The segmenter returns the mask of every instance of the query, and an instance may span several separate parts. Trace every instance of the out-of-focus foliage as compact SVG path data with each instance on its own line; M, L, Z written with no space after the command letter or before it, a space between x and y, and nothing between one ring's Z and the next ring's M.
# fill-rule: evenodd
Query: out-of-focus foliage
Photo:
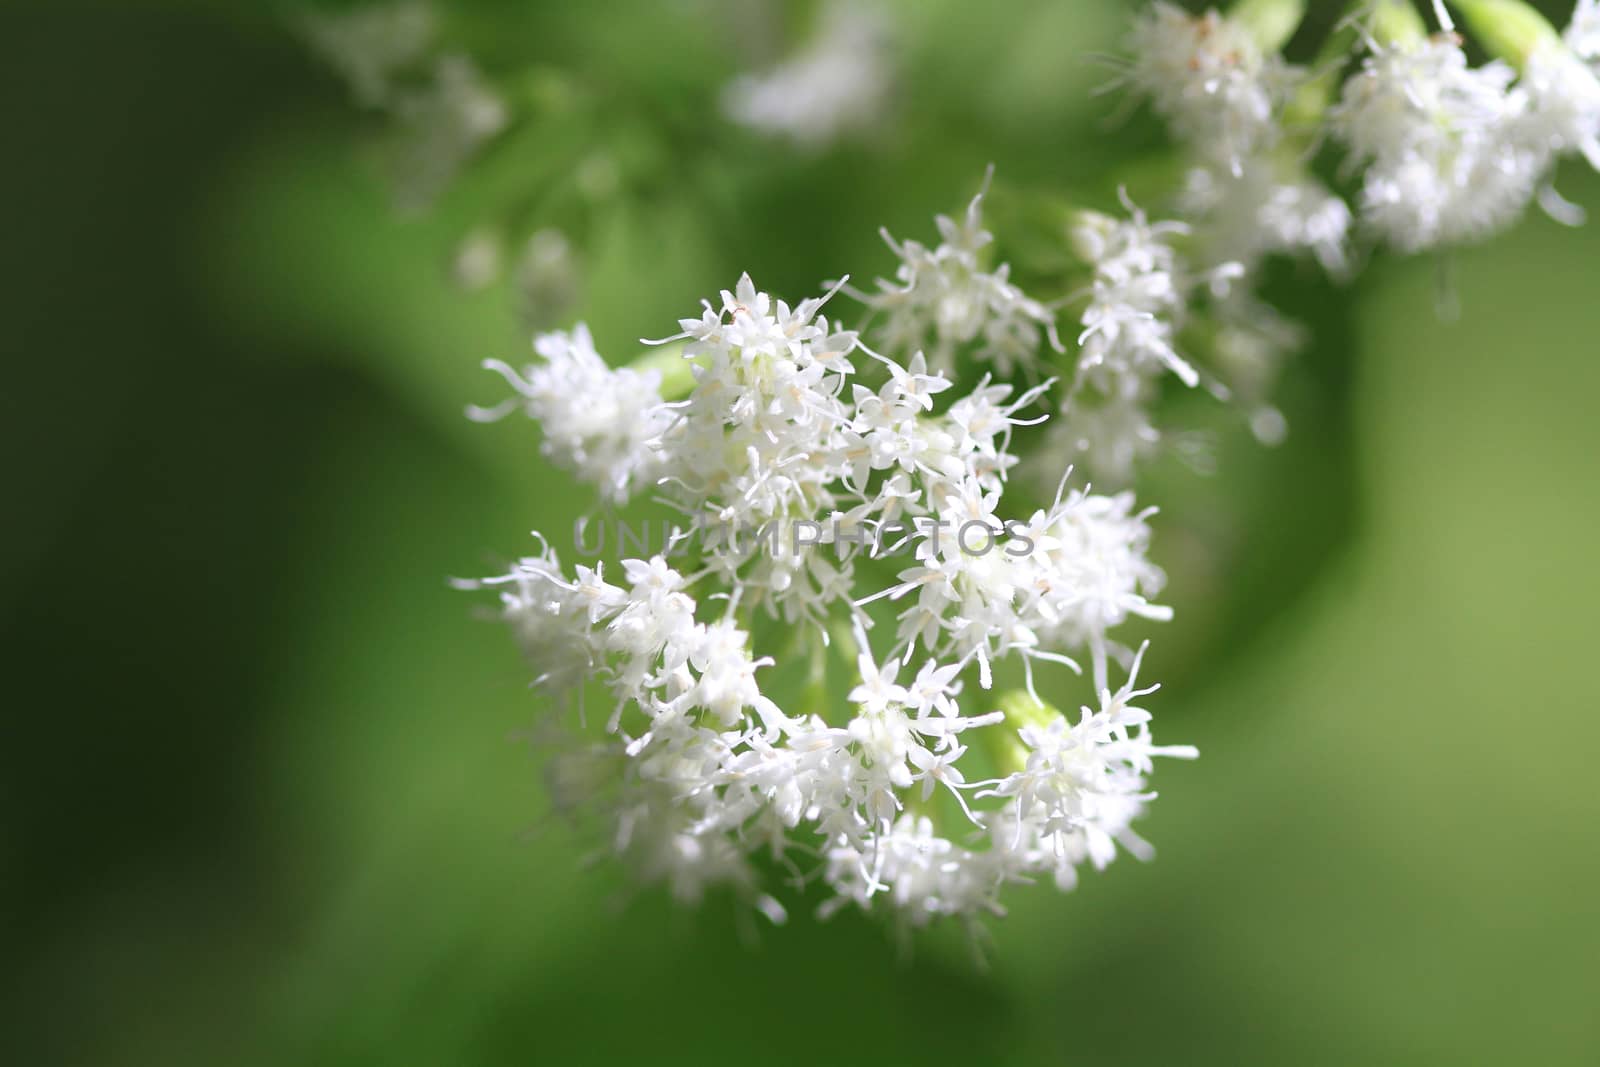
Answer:
M1147 483L1165 507L1155 551L1175 578L1154 710L1205 758L1165 769L1150 828L1162 858L1087 881L1074 895L1018 893L979 973L959 934L918 941L907 960L877 926L850 915L748 934L728 903L683 913L655 894L627 900L611 872L580 869L586 837L544 817L535 758L518 738L537 713L511 646L444 579L480 568L535 526L564 531L589 499L541 462L527 424L470 425L459 415L493 388L477 361L521 356L526 333L504 291L458 292L446 267L485 190L467 181L420 219L396 218L343 91L272 18L169 2L4 15L7 203L22 206L7 242L9 452L22 474L4 571L6 646L21 664L8 755L8 1035L18 1062L190 1063L825 1062L1590 1063L1600 1051L1592 1004L1600 947L1591 755L1600 745L1588 660L1597 497L1595 228L1570 232L1542 220L1448 265L1464 312L1452 325L1434 316L1437 261L1380 261L1348 292L1291 276L1273 281L1316 338L1285 381L1291 440L1275 451L1223 432L1211 478L1170 464ZM901 4L914 44L888 141L809 155L751 141L721 158L595 114L567 131L583 144L638 146L659 182L589 209L581 313L609 353L658 334L744 268L776 292L807 296L825 277L890 269L875 228L915 235L968 196L988 161L1015 184L1082 189L1112 151L1135 156L1153 137L1139 122L1106 133L1088 54L1113 47L1123 4L970 3ZM749 65L721 50L713 4L524 5L470 4L487 64L531 54L593 77L610 101L654 91L668 111ZM1600 203L1600 182L1573 169L1569 196Z

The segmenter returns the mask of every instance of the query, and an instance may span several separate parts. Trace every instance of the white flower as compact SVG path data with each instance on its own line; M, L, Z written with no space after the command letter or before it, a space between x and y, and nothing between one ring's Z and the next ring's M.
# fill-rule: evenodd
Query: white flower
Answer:
M1526 92L1512 86L1514 71L1498 61L1473 69L1455 38L1441 35L1418 43L1373 47L1359 72L1346 82L1342 99L1330 115L1334 133L1349 147L1353 165L1366 165L1361 204L1362 221L1404 252L1480 238L1511 223L1529 203L1548 160L1547 152L1529 148L1516 134L1529 105Z
M942 785L948 789L964 807L966 802L960 791L968 783L956 763L968 750L965 746L955 745L941 750L931 750L918 746L910 749L906 757L915 769L912 778L913 783L920 782L922 787L920 795L923 801L930 799L936 787Z
M1174 136L1212 165L1238 173L1245 160L1279 140L1278 113L1300 76L1277 55L1265 54L1245 27L1213 10L1194 16L1167 2L1157 2L1138 17L1128 46L1133 58L1126 79L1166 119Z
M1149 98L1185 150L1187 171L1178 203L1184 222L1150 225L1129 202L1129 223L1090 216L1077 227L1080 250L1096 269L1093 298L1085 313L1078 381L1063 406L1064 423L1055 434L1096 477L1125 485L1138 461L1155 452L1163 440L1149 413L1155 367L1166 367L1191 386L1202 383L1200 371L1177 351L1174 340L1189 314L1189 300L1197 283L1208 282L1215 301L1242 304L1264 259L1271 255L1311 253L1331 275L1342 276L1349 270L1346 244L1352 221L1349 206L1308 171L1309 148L1284 124L1284 112L1309 75L1263 49L1247 22L1213 11L1193 16L1169 4L1157 3L1142 16L1133 35L1134 60L1125 80ZM1212 373L1205 386L1220 399L1235 399L1242 385ZM1166 237L1183 238L1188 266L1171 249ZM1100 397L1084 392L1083 385L1093 385Z
M1248 160L1238 174L1201 166L1190 169L1180 201L1183 215L1195 220L1195 235L1208 263L1235 262L1253 271L1267 255L1310 252L1330 275L1345 276L1349 267L1346 245L1352 217L1347 204L1297 163L1287 164L1269 156Z
M1037 644L1016 611L1018 565L999 544L1005 524L994 512L1000 498L999 490L987 490L977 479L967 479L945 495L925 538L916 545L917 565L898 572L898 583L863 600L862 604L884 597L897 601L915 594L909 606L900 613L899 646L908 651L919 643L930 651L947 652L963 661L976 657L980 665L982 686L990 686L992 660L1008 651Z
M1593 167L1600 170L1600 76L1574 52L1560 42L1549 42L1531 52L1519 85L1528 93L1529 109L1521 124L1521 134L1530 141L1534 152L1545 151L1554 156L1580 152Z
M571 333L557 332L537 336L533 349L545 362L527 367L521 374L499 360L486 361L483 366L500 374L518 394L490 409L471 408L468 415L478 421L494 421L520 407L541 425L544 432L543 453L552 461L599 488L606 500L622 503L641 485L651 482L658 464L650 445L671 419L659 395L660 373L608 367L596 351L588 328L580 322Z
M961 668L960 664L939 665L936 660L928 660L923 665L912 684L908 687L905 700L907 705L919 719L927 718L936 712L949 720L958 717L956 700L962 689L958 676Z
M1152 222L1129 202L1130 219L1124 221L1094 212L1081 212L1072 234L1077 251L1095 270L1090 300L1081 318L1079 376L1104 381L1109 378L1150 377L1165 367L1191 387L1199 383L1198 373L1174 348L1178 321L1187 306L1187 284L1181 277L1181 264L1168 238L1190 232L1188 225L1178 222Z
M1124 220L1093 211L1080 212L1070 233L1076 254L1094 270L1082 317L1075 381L1060 404L1061 422L1052 436L1071 455L1082 457L1095 477L1126 485L1136 461L1154 452L1162 440L1148 412L1155 397L1154 381L1170 372L1191 388L1202 383L1201 371L1178 351L1176 338L1190 315L1190 297L1203 282L1219 300L1231 293L1246 267L1227 260L1199 273L1192 272L1173 244L1191 232L1187 223L1172 221L1152 222L1123 194L1129 216ZM1208 388L1221 396L1224 392L1217 382L1207 381Z
M608 628L608 647L638 657L654 657L670 644L680 649L679 663L687 659L693 621L694 603L683 591L684 577L657 555L648 561L634 559L626 560L623 565L630 586L618 612Z
M712 713L723 727L731 727L742 723L746 709L755 710L768 730L776 730L782 722L783 714L776 704L762 694L755 678L755 671L774 662L769 656L753 660L748 650L748 635L731 619L725 618L709 626L699 628L696 640L689 654L689 664L698 674L695 686L684 697L687 701Z
M742 536L777 528L781 550L797 522L818 522L843 509L840 480L848 466L850 414L839 395L854 369L849 358L858 343L854 332L833 330L819 313L826 299L807 300L794 307L758 291L747 274L732 291L723 291L720 307L707 303L700 319L682 319L685 358L694 361L695 389L652 443L664 462L666 493L695 521ZM794 552L773 551L758 556L742 580L749 594L789 619L819 616L837 581L848 577L848 560L837 569ZM712 562L729 575L752 563L748 554L737 551L737 536L730 536Z
M1036 543L1028 559L1027 612L1043 642L1061 650L1087 649L1091 654L1096 687L1105 686L1107 634L1133 616L1163 621L1172 618L1171 608L1151 603L1165 585L1165 573L1147 558L1151 533L1148 521L1155 509L1138 510L1132 492L1106 496L1074 490L1048 510L1037 513L1027 524L1027 535Z
M993 241L992 233L983 228L981 210L983 190L972 199L960 223L943 214L935 219L942 243L931 249L911 239L898 242L885 231L882 236L900 260L894 280L878 279L879 292L861 297L870 307L886 314L881 341L889 351L904 354L926 349L936 369L951 370L957 351L971 345L975 360L993 365L998 374L1008 377L1015 368L1031 370L1038 365L1040 349L1045 342L1061 352L1052 311L1011 284L1008 263L986 271L981 251Z
M857 632L858 654L858 675L862 681L848 694L848 699L859 706L867 715L879 715L892 705L899 706L908 703L909 695L905 689L894 682L900 664L891 658L881 668L875 665L865 638L865 631L858 628Z
M733 121L766 133L784 136L805 147L820 148L845 133L871 126L881 116L892 80L888 43L888 14L878 6L833 0L824 7L817 36L803 49L764 75L744 75L728 86L723 95L723 110Z
M974 917L986 914L1004 915L996 897L1002 881L992 873L988 855L961 847L938 834L930 817L905 814L885 832L862 844L844 842L829 850L824 878L837 895L822 908L825 916L849 902L868 909L881 892L895 908L897 915L911 926L923 926L942 916Z
M533 684L557 695L577 687L595 668L602 649L593 628L597 621L620 609L624 601L623 591L604 582L600 569L579 568L579 580L573 584L564 579L558 557L548 545L542 545L541 555L519 559L507 574L486 579L461 581L456 584L463 589L493 589L499 592L502 618L509 623L525 655L540 671Z
M710 888L730 885L751 899L755 906L775 922L782 922L786 914L776 900L756 890L757 876L745 852L725 834L705 831L694 823L691 813L675 801L669 787L643 789L615 814L614 850L642 883L665 883L675 899L684 904L698 904Z
M1154 757L1193 759L1199 754L1192 746L1154 746L1148 732L1149 713L1131 702L1155 692L1159 686L1136 690L1137 673L1145 650L1141 648L1132 661L1127 681L1115 693L1102 686L1097 709L1082 707L1080 721L1072 725L1064 715L1042 708L1018 733L1026 752L1024 766L979 795L1014 798L1012 834L1017 842L1035 837L1042 849L1074 864L1085 857L1101 869L1114 857L1117 842L1138 854L1149 848L1128 827L1151 797L1146 782ZM996 835L1007 833L1007 826L995 825Z

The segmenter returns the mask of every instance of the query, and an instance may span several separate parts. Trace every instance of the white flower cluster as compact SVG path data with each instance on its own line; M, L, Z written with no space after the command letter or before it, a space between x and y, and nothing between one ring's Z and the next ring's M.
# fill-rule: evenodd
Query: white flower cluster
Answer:
M1079 212L1070 236L1078 257L1091 268L1073 384L1060 403L1061 418L1051 436L1058 452L1078 458L1097 482L1121 485L1131 482L1135 466L1159 450L1165 438L1151 416L1160 381L1169 373L1189 387L1203 385L1220 399L1247 401L1257 408L1252 421L1265 425L1268 411L1258 399L1264 392L1261 367L1272 364L1299 340L1292 330L1247 292L1245 265L1229 261L1196 273L1175 246L1193 233L1187 222L1153 222L1124 195L1127 219L1090 211ZM1208 318L1212 328L1215 366L1204 373L1178 350L1178 336L1194 313L1197 291L1209 296Z
M1302 74L1275 54L1266 53L1246 26L1213 10L1196 16L1164 0L1153 4L1137 19L1128 44L1133 58L1124 80L1148 99L1174 133L1205 165L1241 175L1246 164L1280 141L1279 114Z
M596 351L588 328L581 323L570 333L551 333L535 337L534 350L545 362L528 366L521 374L500 360L486 360L483 366L501 375L518 394L491 408L468 408L468 416L479 422L496 421L520 407L544 429L543 454L551 461L597 487L608 502L624 503L638 486L653 484L656 472L655 455L646 447L667 425L671 413L661 405L659 371L609 368Z
M768 866L822 880L835 894L823 908L885 906L913 925L944 915L999 914L1002 887L1046 871L1069 887L1081 862L1103 868L1118 846L1148 854L1130 824L1145 808L1153 756L1194 756L1193 749L1154 746L1134 682L1140 659L1111 636L1131 616L1165 620L1171 612L1152 602L1165 579L1148 558L1149 524L1130 496L1066 492L1018 522L1003 518L1011 433L1045 385L1018 396L989 380L944 406L951 381L916 357L906 367L870 353L820 315L826 297L791 306L758 291L747 276L680 333L695 384L682 402L652 396L658 381L601 364L586 330L539 338L544 363L519 375L495 363L519 395L486 418L520 405L544 423L548 453L616 499L639 489L646 471L695 528L831 527L829 537L792 545L784 534L753 553L685 536L668 556L623 561L618 585L599 564L564 571L548 546L501 576L465 584L494 590L545 691L560 695L603 681L611 698L606 742L557 756L561 799L603 809L614 831L613 850L639 874L692 901L713 883L732 886L776 919L783 911L763 885ZM1036 664L1076 670L1075 654L1089 659L1098 697L1075 723L1034 696ZM780 659L808 667L809 684L778 700L757 679ZM888 654L879 659L870 641L873 601L903 603ZM1019 669L1026 687L962 707L969 676L983 693L1007 664ZM1108 678L1116 663L1131 664L1126 682L1115 689Z
M1188 307L1190 281L1170 238L1189 233L1188 225L1177 222L1152 222L1128 201L1129 219L1119 219L1096 212L1081 212L1070 236L1077 254L1094 272L1082 319L1075 381L1061 404L1061 419L1053 435L1059 448L1083 461L1095 479L1126 485L1136 463L1156 451L1162 439L1150 416L1158 379L1169 371L1190 387L1200 383L1199 373L1176 349L1176 337Z
M724 113L737 123L765 133L785 137L802 146L816 149L845 134L872 126L883 112L892 81L888 50L888 20L874 5L844 0L832 0L823 9L815 38L804 48L769 72L741 76L726 88L722 101Z
M1251 26L1213 11L1194 16L1168 3L1155 3L1136 22L1130 41L1134 57L1124 80L1151 101L1185 151L1188 170L1180 203L1184 217L1195 224L1197 260L1208 267L1233 262L1253 271L1266 255L1312 251L1329 270L1342 270L1349 214L1345 203L1308 172L1285 127L1284 114L1309 73L1264 50Z
M1370 232L1406 253L1460 243L1495 233L1519 217L1534 198L1559 211L1567 207L1548 192L1547 181L1556 158L1578 152L1600 165L1600 84L1593 1L1581 0L1565 38L1517 0L1463 0L1458 5L1508 58L1473 67L1442 3L1434 5L1442 31L1430 37L1417 14L1398 0L1379 0L1365 33L1366 54L1333 107L1295 110L1298 94L1318 92L1318 81L1338 72L1332 64L1316 73L1290 65L1275 52L1284 34L1216 11L1193 16L1168 3L1155 3L1136 20L1125 83L1150 101L1188 155L1191 166L1179 204L1195 228L1197 263L1237 262L1252 271L1265 255L1310 251L1334 274L1349 267L1344 247L1351 219L1348 207L1305 169L1324 130L1347 149L1347 169L1363 171L1359 217Z
M983 190L972 199L960 223L944 214L935 218L941 241L934 249L912 240L897 241L885 230L882 235L900 261L893 280L879 279L877 293L857 296L885 318L879 334L885 347L895 353L927 352L933 367L949 372L957 352L970 346L973 358L992 367L1003 378L1020 369L1031 374L1037 371L1039 352L1046 340L1057 352L1062 351L1052 311L1011 284L1008 263L986 271L982 256L994 237L982 224Z
M694 362L695 387L651 447L664 468L663 491L696 528L728 532L709 546L709 563L730 579L742 572L740 591L749 603L790 619L819 616L849 586L851 559L830 553L783 552L782 538L803 520L859 525L863 514L841 515L851 496L843 477L870 467L870 443L854 430L855 413L844 395L858 341L854 332L834 330L819 313L827 298L806 300L793 308L756 290L747 274L733 291L723 291L720 307L707 303L701 318L681 320L686 357ZM746 551L737 534L777 530L777 551Z
M1579 152L1600 167L1600 82L1587 26L1592 16L1581 7L1565 41L1546 25L1521 60L1521 72L1500 60L1471 67L1460 38L1450 33L1389 43L1371 42L1360 71L1346 82L1342 99L1330 116L1332 131L1350 150L1352 164L1365 166L1361 197L1362 221L1395 247L1409 252L1475 240L1497 233L1521 216L1535 196L1560 216L1566 206L1547 187L1550 171L1560 156Z
M1412 251L1467 239L1501 228L1519 213L1531 197L1538 177L1533 154L1510 133L1514 117L1526 107L1526 97L1510 90L1516 72L1501 62L1472 68L1458 42L1441 35L1408 47L1375 47L1359 72L1346 85L1342 102L1333 114L1334 130L1358 164L1366 164L1361 206L1364 221L1401 250Z
M1293 255L1309 252L1327 273L1338 278L1349 271L1347 244L1352 221L1351 210L1344 200L1308 172L1298 160L1276 153L1249 161L1236 175L1201 166L1188 171L1178 202L1182 217L1194 220L1196 243L1208 263L1237 263L1253 274L1268 255Z
M1192 386L1203 377L1174 347L1198 279L1213 281L1206 323L1206 385L1247 412L1253 429L1266 442L1283 436L1285 421L1267 401L1282 358L1299 345L1303 331L1253 296L1267 257L1309 254L1333 277L1351 274L1350 236L1357 217L1367 233L1406 253L1468 242L1495 233L1516 220L1534 199L1562 221L1580 221L1582 212L1556 195L1548 180L1558 158L1578 153L1600 167L1600 17L1595 0L1580 0L1564 36L1519 0L1460 0L1456 5L1500 59L1473 67L1443 3L1432 4L1442 32L1430 36L1422 19L1405 0L1374 0L1336 30L1314 68L1292 66L1278 54L1304 13L1299 0L1245 0L1224 13L1191 14L1169 3L1155 2L1136 18L1122 84L1149 101L1180 147L1185 172L1173 204L1182 222L1150 227L1136 211L1126 223L1088 214L1075 238L1094 272L1077 379L1055 439L1103 481L1126 482L1135 464L1163 443L1149 413L1159 370L1171 370ZM1309 169L1311 160L1329 139L1346 149L1345 171L1361 175L1357 213ZM1339 88L1346 27L1366 54Z

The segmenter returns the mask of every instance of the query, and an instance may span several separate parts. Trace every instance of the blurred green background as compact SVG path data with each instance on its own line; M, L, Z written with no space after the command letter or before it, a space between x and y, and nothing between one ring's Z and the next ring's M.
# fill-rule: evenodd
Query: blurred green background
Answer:
M1600 806L1590 761L1600 749L1593 669L1600 375L1599 226L1569 232L1541 219L1448 265L1463 311L1453 324L1435 316L1438 261L1377 259L1345 290L1288 267L1268 287L1316 336L1283 385L1293 436L1276 451L1223 435L1215 477L1158 469L1144 491L1164 507L1156 541L1178 612L1151 654L1162 739L1197 743L1201 761L1162 767L1146 832L1162 852L1153 865L1124 860L1064 898L1048 887L1014 893L981 972L953 931L917 940L908 957L879 925L852 913L747 935L726 899L689 913L583 862L593 842L545 816L536 757L516 738L537 712L511 644L445 584L524 549L534 526L564 533L589 498L539 461L529 424L469 425L462 406L498 395L478 360L521 357L527 338L503 291L463 295L443 267L476 206L470 186L421 219L398 218L362 142L369 124L272 11L248 4L12 4L1 16L7 460L14 490L0 606L12 682L5 753L5 1061L20 1064L982 1063L1600 1063ZM1106 75L1082 56L1116 46L1123 4L936 1L898 7L910 30L892 137L815 156L727 138L682 142L605 118L644 98L692 128L699 93L755 61L729 53L710 4L468 5L500 50L583 73L615 108L578 136L597 151L635 144L663 180L628 185L587 219L584 316L606 352L627 352L748 268L762 285L796 298L845 270L865 279L892 267L874 229L927 237L932 213L959 207L990 160L1016 186L1084 181L1155 143L1147 124L1109 127L1087 92ZM1561 176L1570 198L1600 208L1600 180L1575 166Z

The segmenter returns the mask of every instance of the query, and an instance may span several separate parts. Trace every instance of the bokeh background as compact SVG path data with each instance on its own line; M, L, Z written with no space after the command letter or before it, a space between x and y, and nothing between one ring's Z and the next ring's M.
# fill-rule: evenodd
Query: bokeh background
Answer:
M1153 865L1124 860L1064 898L1047 887L1014 894L980 971L959 934L937 933L904 949L876 923L851 913L748 933L726 899L689 913L583 862L593 841L545 815L535 754L516 739L537 713L520 659L445 578L495 567L535 526L564 532L589 499L539 460L529 424L469 425L462 407L497 395L478 360L521 357L527 336L505 291L459 292L444 267L481 194L469 185L420 219L397 216L366 144L372 122L284 26L292 8L173 2L10 4L0 16L5 404L10 507L0 589L6 673L3 1058L13 1064L1018 1063L1600 1063L1600 727L1594 683L1600 379L1600 225L1571 232L1535 217L1505 240L1440 261L1377 258L1345 289L1285 266L1270 287L1316 338L1283 383L1292 437L1273 451L1222 432L1215 476L1157 468L1143 492L1164 505L1157 542L1179 614L1155 647L1162 737L1199 744L1201 761L1162 767L1147 832L1162 852ZM875 227L926 237L932 213L960 207L991 160L1003 185L1083 184L1159 141L1142 121L1107 127L1090 53L1113 49L1128 9L1112 2L900 4L909 43L890 133L817 155L727 137L690 138L709 89L762 57L734 54L714 4L447 5L489 21L488 50L577 72L603 87L601 107L564 133L595 152L629 152L648 175L589 208L581 305L605 352L627 351L747 269L780 294L807 295L826 277L891 269ZM1569 198L1600 207L1600 181L1576 165L1561 176ZM1457 321L1437 316L1441 272L1460 298Z

